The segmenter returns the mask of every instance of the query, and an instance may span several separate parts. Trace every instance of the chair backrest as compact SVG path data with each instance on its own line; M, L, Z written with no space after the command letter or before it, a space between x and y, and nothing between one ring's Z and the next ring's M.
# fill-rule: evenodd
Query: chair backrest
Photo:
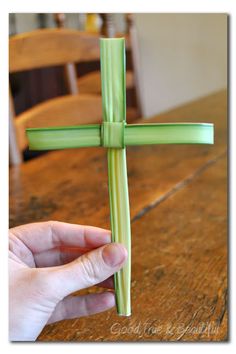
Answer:
M99 48L99 36L94 34L88 34L74 30L62 28L56 29L42 29L16 35L11 37L9 41L9 69L10 73L38 68L60 65L63 65L67 63L74 62L94 60L98 60L100 55Z
M38 30L13 36L9 40L9 71L11 73L39 68L60 65L66 65L70 71L73 62L99 60L100 55L99 48L99 35L88 34L74 30L61 28L59 29L46 29ZM100 121L102 117L102 110L101 97L92 95L76 95L72 96L64 96L44 102L36 106L14 118L14 107L10 99L9 131L10 135L10 162L12 165L19 164L22 160L19 152L27 147L27 142L25 134L25 128L37 126L50 126L69 125L91 123Z

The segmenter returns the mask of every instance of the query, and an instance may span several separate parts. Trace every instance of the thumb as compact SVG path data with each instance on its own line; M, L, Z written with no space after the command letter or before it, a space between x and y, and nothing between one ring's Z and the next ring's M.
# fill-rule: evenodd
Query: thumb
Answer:
M127 252L125 247L121 244L116 243L112 243L98 248L83 255L72 262L62 266L51 268L49 274L50 282L58 296L63 298L73 292L83 289L101 282L108 278L120 269L127 259Z

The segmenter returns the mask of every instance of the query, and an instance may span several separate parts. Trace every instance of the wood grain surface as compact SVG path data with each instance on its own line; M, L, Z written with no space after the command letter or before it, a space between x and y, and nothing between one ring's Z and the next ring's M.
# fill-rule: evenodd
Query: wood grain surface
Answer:
M114 309L101 314L85 318L63 321L46 327L39 337L41 341L217 341L227 340L227 310L226 299L227 275L227 92L221 91L148 120L155 122L175 122L180 121L211 122L215 124L215 146L199 145L164 145L127 148L127 155L132 226L132 316L128 318L118 317ZM31 222L53 219L82 224L89 224L109 228L109 213L106 153L104 149L91 149L69 150L52 152L20 167L13 167L10 172L10 226ZM97 291L94 287L87 291Z

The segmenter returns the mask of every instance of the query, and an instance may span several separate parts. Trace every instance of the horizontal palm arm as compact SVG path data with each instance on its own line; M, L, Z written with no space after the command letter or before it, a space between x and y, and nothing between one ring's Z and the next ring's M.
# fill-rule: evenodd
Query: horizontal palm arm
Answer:
M214 144L214 124L198 123L154 123L152 124L139 124L125 125L124 130L124 146L154 144ZM31 150L50 150L70 148L89 147L97 147L102 146L102 131L100 123L93 125L85 125L69 127L31 128L26 130L29 142L29 146Z

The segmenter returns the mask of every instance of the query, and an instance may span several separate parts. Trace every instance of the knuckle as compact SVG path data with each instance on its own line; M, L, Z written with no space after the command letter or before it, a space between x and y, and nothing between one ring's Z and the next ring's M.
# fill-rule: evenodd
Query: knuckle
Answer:
M47 221L45 223L49 228L52 232L53 227L56 225L57 221L51 220Z
M91 285L96 284L99 280L99 270L95 262L92 260L90 255L88 254L84 254L81 258L81 263L82 269L84 276L89 283L91 283Z
M52 220L48 220L50 221L46 221L46 223L50 231L52 236L53 236L54 232L54 230L57 226L59 223L58 221Z

